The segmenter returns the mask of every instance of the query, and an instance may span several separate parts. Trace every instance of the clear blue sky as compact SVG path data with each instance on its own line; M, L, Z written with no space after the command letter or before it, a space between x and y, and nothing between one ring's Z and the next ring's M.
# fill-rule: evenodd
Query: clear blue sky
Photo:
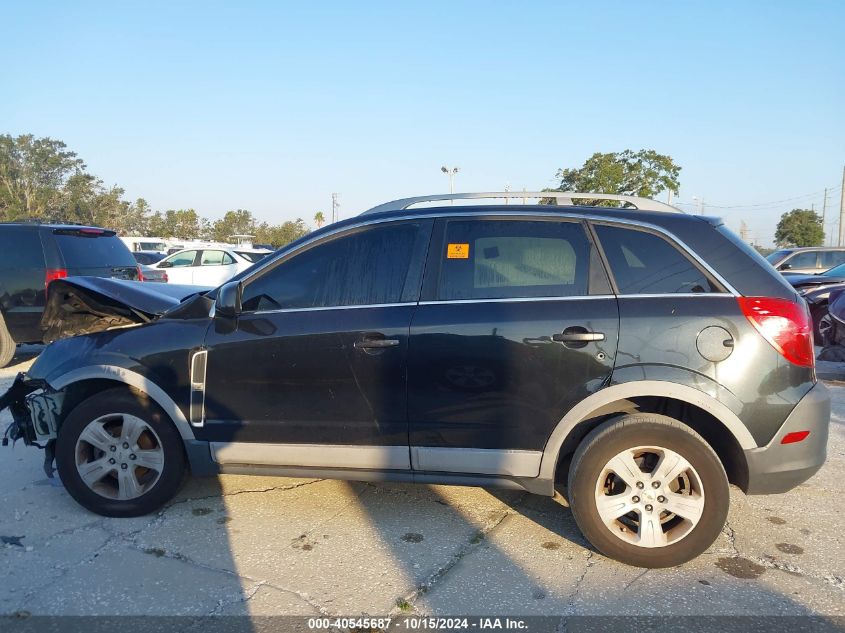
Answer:
M680 203L691 203L694 195L716 205L752 205L801 196L798 201L751 208L706 210L727 216L734 230L744 218L758 241L769 244L779 213L794 206L821 205L823 187L839 187L845 156L845 7L842 1L662 3L514 2L241 2L47 3L5 1L2 6L0 133L30 133L62 139L108 184L123 185L129 197L144 197L157 209L191 207L213 218L232 208L248 208L262 219L277 221L329 210L331 191L340 192L342 218L392 198L447 190L441 164L461 166L455 188L461 191L552 187L557 167L580 165L594 151L652 148L672 156L682 167ZM839 190L829 200L829 219L839 206Z

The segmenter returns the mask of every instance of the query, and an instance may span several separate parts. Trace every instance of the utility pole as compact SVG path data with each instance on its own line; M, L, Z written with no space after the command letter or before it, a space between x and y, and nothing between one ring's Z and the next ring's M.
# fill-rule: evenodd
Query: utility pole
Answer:
M338 202L338 193L332 193L332 223L337 222L338 218L339 203Z
M827 192L827 188L824 189L824 194L822 210L822 224L823 232L825 232L825 223L826 214ZM825 239L824 241L826 244L827 238L826 232L825 234Z
M838 246L842 246L845 239L845 167L843 167L842 187L840 191L840 216L839 223Z

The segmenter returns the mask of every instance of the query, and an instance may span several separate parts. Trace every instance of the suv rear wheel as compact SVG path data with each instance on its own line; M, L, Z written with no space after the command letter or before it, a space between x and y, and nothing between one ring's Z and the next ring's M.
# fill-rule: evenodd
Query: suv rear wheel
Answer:
M630 565L654 568L675 566L695 558L715 541L726 521L729 502L729 485L723 466L712 448L692 429L669 417L653 414L633 414L610 420L592 431L582 442L575 454L569 474L570 503L578 526L587 539L605 555Z
M129 390L118 388L95 394L73 409L60 428L56 446L56 465L63 484L74 499L92 512L111 517L132 517L147 514L158 509L178 492L185 470L185 460L181 436L164 411L147 399L143 400Z
M2 313L0 313L0 368L7 366L12 359L16 349L16 345L7 328Z

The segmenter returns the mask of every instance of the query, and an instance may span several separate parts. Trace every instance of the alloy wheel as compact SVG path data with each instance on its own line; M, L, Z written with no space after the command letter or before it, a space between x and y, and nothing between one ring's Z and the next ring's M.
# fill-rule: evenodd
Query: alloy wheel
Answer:
M75 449L75 461L77 472L87 487L99 495L110 499L129 500L138 498L155 486L161 475L164 465L164 451L159 437L148 424L136 416L120 413L115 413L98 417L87 425L77 439Z
M601 519L610 532L623 541L645 548L665 547L681 540L695 528L704 513L705 495L701 478L689 461L677 452L658 446L642 446L622 451L607 462L598 478L595 491L596 508Z

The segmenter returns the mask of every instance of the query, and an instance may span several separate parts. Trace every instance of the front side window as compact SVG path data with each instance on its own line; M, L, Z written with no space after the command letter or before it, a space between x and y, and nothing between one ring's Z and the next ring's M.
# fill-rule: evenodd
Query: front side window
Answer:
M386 225L378 225L319 244L281 263L246 285L242 299L243 309L248 311L332 307L397 303L401 301L405 281L408 273L419 228L418 223L397 223Z
M619 294L662 294L685 293L707 293L720 291L692 261L668 241L657 235L645 231L606 225L596 225L596 231L617 284Z
M437 300L455 300L573 296L587 295L588 288L591 245L581 225L575 222L512 220L480 220L452 220L447 223L441 260L437 294Z
M171 267L184 267L193 265L194 261L196 257L197 251L192 250L190 251L186 251L174 254L163 261L168 263Z
M805 252L801 252L788 259L777 268L785 270L796 269L813 269L817 268L817 263L818 253L815 251L809 251Z

